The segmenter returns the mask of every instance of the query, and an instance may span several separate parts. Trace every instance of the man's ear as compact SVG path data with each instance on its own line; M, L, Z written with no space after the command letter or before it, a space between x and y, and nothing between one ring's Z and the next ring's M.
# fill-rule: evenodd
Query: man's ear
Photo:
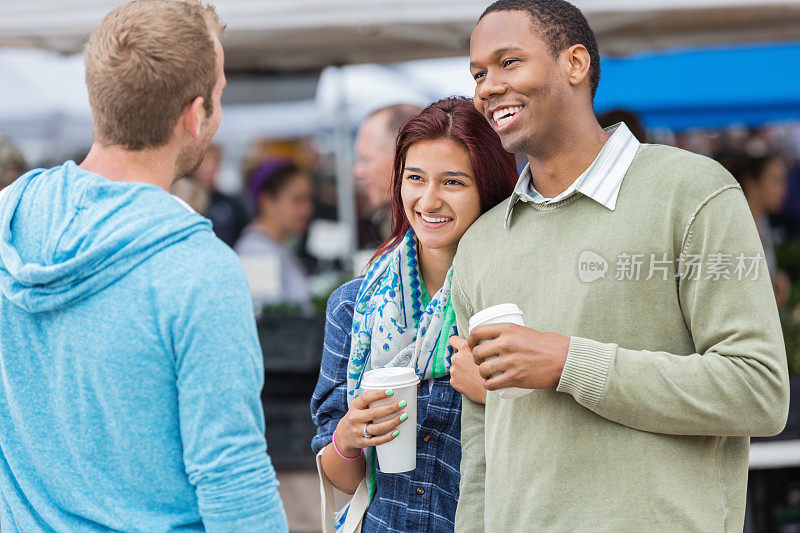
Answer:
M583 82L588 77L591 64L591 59L588 51L583 45L577 44L567 49L566 53L569 64L569 80L571 85L576 86Z
M206 118L206 114L203 97L198 96L189 104L185 107L181 114L181 122L184 130L190 134L194 139L198 139L201 135L202 125Z

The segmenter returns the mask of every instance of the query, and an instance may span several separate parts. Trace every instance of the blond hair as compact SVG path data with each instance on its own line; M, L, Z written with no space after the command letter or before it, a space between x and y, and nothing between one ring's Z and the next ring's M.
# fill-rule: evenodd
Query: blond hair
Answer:
M197 97L203 97L205 110L209 115L213 112L212 92L218 77L213 37L221 35L224 29L213 7L196 0L136 0L117 7L106 16L92 34L85 48L86 80L93 117L95 141L105 145L118 145L133 151L162 146L167 143L181 111Z

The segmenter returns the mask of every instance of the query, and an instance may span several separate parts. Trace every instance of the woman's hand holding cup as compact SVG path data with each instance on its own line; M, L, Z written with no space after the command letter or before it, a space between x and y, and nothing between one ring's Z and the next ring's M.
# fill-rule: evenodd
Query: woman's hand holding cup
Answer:
M484 386L484 380L480 373L478 366L475 364L472 352L469 347L466 339L458 336L452 336L449 340L449 345L453 348L454 352L451 357L450 378L451 386L457 391L463 394L474 403L486 404L486 390Z
M406 406L406 401L402 400L378 407L370 408L370 404L394 394L393 390L379 391L366 391L354 399L348 411L338 424L335 432L336 444L341 453L348 457L357 457L361 449L371 446L377 446L394 440L399 434L397 427L408 418L408 414L402 411ZM376 423L372 422L387 417L392 417L387 420ZM365 426L366 432L373 436L369 438L364 436Z

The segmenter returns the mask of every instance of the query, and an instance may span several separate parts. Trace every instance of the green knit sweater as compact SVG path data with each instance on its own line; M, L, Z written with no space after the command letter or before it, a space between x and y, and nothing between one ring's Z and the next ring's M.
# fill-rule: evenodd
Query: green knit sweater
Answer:
M758 234L741 189L721 166L709 159L669 147L642 144L624 179L614 211L579 193L551 205L517 203L504 230L505 202L481 217L462 238L454 263L453 298L460 333L465 336L470 315L496 303L516 303L523 310L528 328L571 336L566 366L557 390L537 390L517 400L503 400L490 392L485 409L464 397L462 424L462 484L456 519L456 531L518 532L529 531L742 531L744 517L750 436L774 435L782 430L788 413L788 380L785 351L776 306Z

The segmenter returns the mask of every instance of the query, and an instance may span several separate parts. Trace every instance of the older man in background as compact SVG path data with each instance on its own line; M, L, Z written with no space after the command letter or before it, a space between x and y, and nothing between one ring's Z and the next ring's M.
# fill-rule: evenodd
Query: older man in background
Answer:
M390 235L392 222L391 209L391 184L396 136L401 126L420 112L422 108L409 104L396 104L373 111L361 124L356 138L355 149L357 160L353 168L353 174L362 189L370 214L369 224L362 237L362 246L369 248L376 248Z

